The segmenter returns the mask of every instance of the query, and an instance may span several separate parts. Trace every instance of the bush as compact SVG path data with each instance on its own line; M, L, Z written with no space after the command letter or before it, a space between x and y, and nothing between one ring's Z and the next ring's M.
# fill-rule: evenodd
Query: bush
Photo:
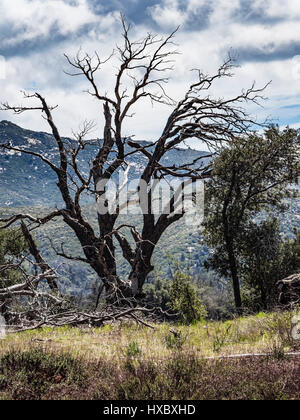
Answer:
M42 398L47 392L53 384L64 384L64 386L71 384L81 385L86 376L81 366L81 361L67 354L55 354L47 353L42 349L33 349L30 351L10 351L0 358L0 391L10 392L12 398L18 400L26 399L28 400L33 399L37 400Z
M168 349L178 349L176 350L182 349L183 346L186 341L187 337L188 336L184 334L180 331L171 331L165 338L166 345Z
M187 324L204 319L207 315L206 309L204 305L201 301L196 288L192 283L190 276L180 270L178 270L175 275L174 279L171 286L171 301L172 309L177 312L182 316L184 322Z
M131 341L126 349L125 354L126 352L126 356L131 357L136 357L140 355L141 353L141 351L139 347L138 343L134 342L136 341Z
M145 303L160 308L164 311L169 311L171 303L170 295L171 281L159 277L154 279L153 283L149 283L145 285L143 290Z
M67 354L54 353L41 349L33 349L29 352L9 351L0 359L0 400L5 399L55 399L122 400L259 400L300 399L300 369L299 358L274 359L274 357L212 360L203 360L194 352L174 352L170 357L159 359L128 358L124 361L104 357L87 361Z

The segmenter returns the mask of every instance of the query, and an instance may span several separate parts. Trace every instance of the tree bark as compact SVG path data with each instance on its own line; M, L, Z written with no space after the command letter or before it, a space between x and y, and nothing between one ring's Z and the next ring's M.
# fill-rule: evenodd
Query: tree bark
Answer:
M242 314L242 302L240 288L240 283L238 274L237 263L235 255L233 240L232 229L234 229L234 226L230 226L230 222L228 219L229 206L233 191L235 186L236 176L236 172L237 171L233 170L230 188L223 206L222 216L223 222L225 243L231 275L234 293L235 305L238 314Z
M234 293L235 304L238 315L242 313L242 303L240 287L240 283L238 273L236 260L234 250L232 245L232 241L229 239L226 240L226 246L230 268L231 275Z

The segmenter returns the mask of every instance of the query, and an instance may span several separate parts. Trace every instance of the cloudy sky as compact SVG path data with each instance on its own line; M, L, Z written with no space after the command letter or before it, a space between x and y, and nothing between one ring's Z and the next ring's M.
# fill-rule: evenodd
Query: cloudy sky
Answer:
M300 128L300 4L299 0L105 0L0 0L0 100L16 104L22 104L21 89L31 93L37 91L47 98L49 103L60 107L53 114L63 135L70 135L84 119L93 119L98 123L94 135L101 137L102 126L101 109L97 102L82 92L88 88L83 78L71 78L64 73L68 68L62 53L74 54L80 47L89 52L98 51L101 56L106 57L120 40L119 13L123 12L134 25L131 36L138 38L150 31L164 35L181 25L176 40L181 54L177 56L174 70L168 86L168 93L178 100L193 77L192 68L200 68L209 73L215 71L231 49L238 58L240 66L236 71L235 78L227 80L217 86L214 95L222 97L232 96L255 81L259 87L272 80L266 94L268 98L261 108L251 106L250 110L261 119L268 116L281 126L288 125ZM145 102L136 109L136 117L127 121L125 135L136 134L136 138L149 140L157 138L170 109L163 106L152 107L151 103ZM48 131L47 125L38 113L28 113L17 117L0 111L0 120L9 119L27 128ZM107 64L98 75L98 82L104 92L109 92L115 70L114 66Z

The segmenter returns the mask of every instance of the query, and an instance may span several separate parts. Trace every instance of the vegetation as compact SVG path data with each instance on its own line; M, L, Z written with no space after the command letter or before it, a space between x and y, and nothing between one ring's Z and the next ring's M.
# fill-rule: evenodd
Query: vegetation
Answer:
M0 229L0 288L8 287L20 281L20 275L18 270L11 268L15 261L22 256L23 253L27 250L27 246L23 236L19 229Z
M245 238L246 239L244 248L241 253L244 260L243 273L242 277L243 283L242 293L244 306L254 311L258 311L262 309L270 309L274 307L278 304L278 297L277 282L300 270L300 249L299 244L300 238L299 231L294 231L295 235L293 239L285 239L281 238L278 220L274 219L270 219L262 222L258 225L254 224Z
M208 266L218 271L220 275L231 278L233 287L236 308L240 312L242 308L241 281L246 272L249 276L249 262L258 251L261 255L266 255L268 259L277 260L275 241L278 230L274 221L257 221L263 210L270 217L276 208L282 209L284 199L289 196L291 183L297 184L299 173L299 133L295 130L288 128L281 133L277 127L272 127L262 135L253 134L245 139L235 139L229 147L225 147L214 161L212 178L207 184L205 229L204 233L206 242L214 250L213 254L207 261ZM263 307L267 307L267 297L263 277L253 271L251 276L257 275L256 282L260 282L261 300ZM257 244L255 237L263 237L264 243ZM268 240L268 234L272 236L272 241ZM252 242L253 248L249 247Z
M142 360L136 361L129 360L116 368L111 362L101 359L93 363L75 359L70 359L68 355L57 356L46 350L21 353L7 353L1 361L4 367L0 370L10 376L0 375L0 399L28 400L32 399L77 400L211 400L286 400L299 398L299 360L286 359L279 362L269 358L240 360L201 361L193 355L175 354L167 361ZM34 365L34 370L24 368L20 370L20 362L27 366ZM74 374L74 368L76 373L74 380L70 380ZM65 371L61 366L66 366Z
M138 298L141 294L145 281L154 268L151 261L158 242L171 225L184 217L185 212L177 210L186 206L186 196L183 204L181 191L196 180L207 179L212 174L206 163L211 153L185 163L179 162L171 167L166 161L172 150L184 145L187 140L196 139L210 147L226 142L231 142L234 137L244 136L251 131L254 121L240 105L251 102L258 103L264 88L251 87L227 99L216 98L210 93L220 79L231 77L235 61L229 56L214 75L208 75L199 70L195 72L196 80L188 86L182 96L174 100L167 94L165 86L169 79L170 63L176 54L173 40L177 30L165 37L159 37L148 32L143 39L134 40L131 36L131 26L121 16L121 27L123 43L114 50L108 59L104 59L97 53L93 56L80 50L74 58L66 57L70 70L70 76L83 76L90 88L87 92L98 101L104 118L103 140L91 142L98 146L91 157L88 170L84 172L79 162L82 157L82 151L90 147L91 143L86 137L94 127L93 122L86 122L71 141L62 137L53 115L54 109L40 93L25 94L25 99L37 101L39 106L14 106L7 103L2 103L2 109L18 114L29 111L40 111L47 121L55 142L56 158L8 143L0 143L0 150L38 158L48 167L57 181L57 185L63 204L59 208L42 218L26 214L20 214L3 221L9 226L19 221L30 222L38 228L58 218L74 233L82 256L68 255L62 246L56 250L57 255L70 261L85 262L102 281L107 303L122 306L125 300ZM124 121L144 99L172 107L160 136L147 146L143 142L135 141L124 135ZM128 183L129 164L126 159L133 154L143 158L143 168L137 179L135 198L128 194L120 200L124 188ZM118 67L112 88L112 94L106 93L98 78L102 65L109 63ZM96 231L82 212L83 196L91 193L97 203ZM155 200L159 186L158 181L172 181L180 179L177 184L172 186L158 215ZM135 203L141 215L141 229L132 221L125 225L120 222L119 215ZM127 279L121 278L115 256L116 242L122 250L122 256L131 267ZM121 175L125 178L117 184L115 200L109 196L111 183ZM124 232L130 233L130 243ZM28 241L30 233L27 228Z
M178 270L171 284L170 293L171 307L174 311L179 313L182 317L185 323L189 324L193 322L201 320L206 318L207 312L205 307L198 296L196 287L192 284L190 276L189 276L180 270Z
M53 115L54 109L40 93L25 94L25 99L34 101L32 106L2 104L2 109L19 114L29 111L40 111L51 129L51 135L26 131L6 121L0 124L0 157L9 165L22 157L17 180L25 178L24 166L37 173L30 182L34 185L39 171L44 170L40 180L47 191L44 195L48 200L55 188L59 198L54 207L10 209L0 219L0 330L0 399L171 399L295 399L300 398L299 275L281 282L281 295L278 301L278 281L300 270L300 237L299 206L297 195L300 171L299 157L300 131L288 127L281 131L278 126L257 125L242 107L243 103L258 103L264 90L252 86L239 94L224 98L214 97L216 83L232 76L234 62L230 56L212 77L196 69L196 79L176 101L169 97L165 88L175 52L173 39L177 31L161 38L148 32L143 39L131 40L131 27L121 16L122 43L107 60L81 51L73 58L65 55L72 72L70 76L83 76L91 89L86 92L97 100L104 118L103 139L92 140L87 137L95 125L87 120L72 139L62 137ZM172 108L160 133L153 143L135 140L124 135L124 122L144 99ZM197 233L187 224L190 206L198 210L195 182L206 180L206 215L202 230L198 229L200 215L196 213ZM105 92L98 78L101 67L109 62L117 69L111 92ZM178 149L196 138L210 153ZM0 168L5 174L2 192L13 178L14 170ZM4 200L6 206L23 201L13 187L13 201ZM24 191L29 203L38 196L25 186ZM257 127L266 129L264 134L253 130ZM286 210L294 215L287 221ZM134 178L135 188L129 184Z
M296 314L288 313L260 314L224 322L198 322L190 326L176 325L177 338L171 331L168 324L156 325L155 331L145 327L128 324L107 325L101 328L80 329L76 328L50 328L10 335L4 340L0 340L0 399L148 399L197 399L298 399L300 395L299 356L289 357L286 352L299 350L299 342L291 337L291 319ZM220 359L221 356L246 353L263 353L267 356L230 359ZM204 358L211 356L219 357L214 360Z

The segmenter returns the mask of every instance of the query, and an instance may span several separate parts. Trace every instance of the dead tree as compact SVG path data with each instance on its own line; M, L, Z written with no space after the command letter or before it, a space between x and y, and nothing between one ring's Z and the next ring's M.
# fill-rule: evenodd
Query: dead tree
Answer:
M97 326L118 321L132 322L155 329L148 321L154 322L171 318L178 316L178 314L165 312L160 308L136 306L129 298L127 302L127 307L121 308L111 304L101 305L100 310L81 312L78 307L59 293L57 282L57 272L46 263L37 247L33 237L26 224L22 221L20 234L16 231L16 241L23 235L28 247L23 255L4 261L0 265L0 278L1 282L0 293L0 336L6 333L12 333L40 328L45 325L54 327L66 325L73 326ZM11 272L17 276L18 282L12 284L10 276Z
M91 56L80 51L75 58L65 57L72 69L71 76L84 76L90 87L87 92L102 104L105 121L103 140L90 166L89 174L85 175L79 170L78 160L80 153L90 144L85 139L91 127L90 123L85 124L82 131L76 135L77 144L69 143L62 138L53 118L53 107L49 106L45 98L39 93L24 96L37 102L32 106L12 106L6 103L1 108L18 114L29 111L40 111L49 124L59 152L59 165L39 153L21 149L10 144L0 144L1 149L13 150L38 157L56 173L57 185L64 203L63 207L42 218L37 218L27 214L19 214L2 221L7 227L19 221L38 227L59 217L73 230L83 251L84 257L77 258L67 255L62 248L60 255L70 259L78 259L88 264L102 280L105 288L107 301L116 304L124 298L138 296L148 275L154 269L151 261L154 250L162 235L170 225L178 221L185 213L176 211L177 197L175 191L168 204L169 212L155 217L153 210L152 192L143 186L150 186L153 181L171 178L193 181L208 178L211 170L198 159L190 164L166 166L160 162L173 149L184 144L185 140L196 139L212 148L221 143L230 142L234 137L246 135L255 123L242 107L242 103L260 101L263 89L256 89L254 83L250 88L231 98L213 98L210 94L210 89L218 79L232 77L233 61L230 56L213 77L195 70L196 81L188 87L183 99L176 101L172 100L165 91L165 84L169 81L165 74L172 69L173 58L176 53L173 40L176 30L165 38L149 34L143 40L132 41L130 34L130 26L122 19L123 45L119 46L108 59L102 60L98 54ZM134 154L142 154L147 161L140 177L138 193L139 203L142 210L143 226L139 232L135 226L117 225L121 210L118 204L114 212L98 215L99 235L83 215L81 203L82 195L87 192L93 193L96 199L106 203L107 199L105 186L119 170L128 168L128 157ZM124 137L123 130L124 120L132 114L132 108L146 97L153 102L168 105L172 109L160 136L148 147L138 141ZM106 94L96 79L103 66L116 56L120 61L112 96ZM118 275L115 253L116 240L120 246L124 257L130 265L131 269L128 279L121 279ZM133 240L129 241L124 232L125 228L130 230ZM99 184L105 187L98 190Z
M55 271L43 258L26 224L22 220L20 232L16 231L16 241L20 240L23 235L28 248L20 256L4 260L0 266L0 278L1 282L0 295L0 312L9 322L11 317L10 313L11 307L18 303L20 305L25 305L25 301L28 303L31 298L37 303L39 299L50 301L54 304L62 304L63 300L59 292L57 282L57 275ZM12 272L18 280L18 282L11 282L10 275ZM44 281L45 287L41 286ZM30 308L29 312L33 312Z

